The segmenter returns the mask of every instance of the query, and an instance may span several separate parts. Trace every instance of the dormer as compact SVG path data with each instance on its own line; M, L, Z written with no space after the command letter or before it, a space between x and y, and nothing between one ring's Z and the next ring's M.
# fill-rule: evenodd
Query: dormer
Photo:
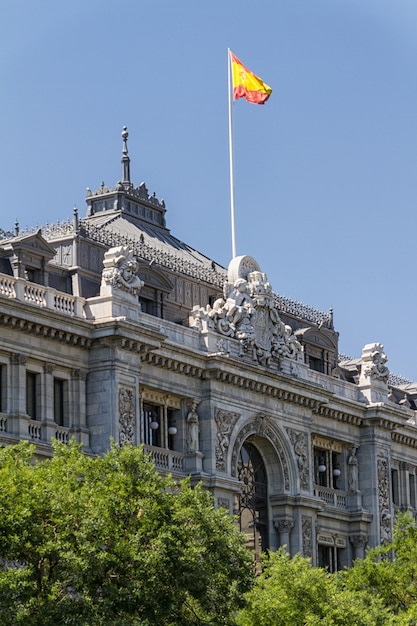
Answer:
M312 369L325 374L330 375L337 364L338 350L338 334L329 328L312 326L313 327L301 328L295 331L295 336L304 348L305 363Z
M20 236L18 234L13 238L3 241L0 245L0 254L6 263L10 262L10 273L16 278L22 278L41 285L48 286L48 264L54 257L57 251L44 239L40 228L37 232Z

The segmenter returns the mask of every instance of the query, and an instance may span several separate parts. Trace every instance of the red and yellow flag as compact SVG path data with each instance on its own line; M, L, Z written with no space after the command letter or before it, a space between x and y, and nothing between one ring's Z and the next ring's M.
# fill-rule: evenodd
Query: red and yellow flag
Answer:
M259 104L264 104L268 99L272 92L271 88L245 66L231 51L230 51L232 67L233 93L233 101L243 97L250 103Z

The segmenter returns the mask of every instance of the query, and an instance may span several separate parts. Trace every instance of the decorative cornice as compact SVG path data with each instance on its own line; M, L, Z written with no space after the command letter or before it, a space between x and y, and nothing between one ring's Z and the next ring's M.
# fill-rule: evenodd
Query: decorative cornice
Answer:
M416 449L417 447L417 434L416 432L416 437L413 437L397 431L393 431L392 433L391 431L391 438L393 442L408 446L408 447Z
M320 404L317 411L314 412L319 416L326 417L345 423L351 424L355 426L362 426L363 419L361 416L337 409L326 404Z
M310 397L295 391L278 388L277 386L261 382L247 376L238 375L233 373L218 369L206 369L203 374L203 378L209 380L217 380L235 386L246 389L252 392L258 393L302 406L315 410L317 411L323 401L324 400Z
M161 368L166 369L197 378L203 378L203 368L188 364L172 358L150 352L149 352L144 355L143 361Z
M371 426L376 426L385 430L392 431L396 430L401 424L400 424L392 418L376 415L370 417L366 416L362 421L362 426L373 425Z
M65 330L54 328L46 324L42 324L38 323L12 315L0 313L0 324L6 327L12 328L22 332L33 334L70 345L81 347L87 349L91 346L91 339L74 332L65 331Z

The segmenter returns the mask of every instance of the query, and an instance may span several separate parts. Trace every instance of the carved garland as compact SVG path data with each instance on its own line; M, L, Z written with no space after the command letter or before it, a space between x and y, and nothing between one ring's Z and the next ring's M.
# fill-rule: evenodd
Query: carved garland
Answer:
M128 443L134 443L135 418L134 403L134 394L133 390L122 386L119 390L119 444L122 446Z
M303 556L307 558L312 558L312 517L304 515L302 517L302 548Z
M380 532L380 543L386 543L392 541L392 529L389 496L388 460L384 458L379 458L377 468L378 474L379 496L379 510Z

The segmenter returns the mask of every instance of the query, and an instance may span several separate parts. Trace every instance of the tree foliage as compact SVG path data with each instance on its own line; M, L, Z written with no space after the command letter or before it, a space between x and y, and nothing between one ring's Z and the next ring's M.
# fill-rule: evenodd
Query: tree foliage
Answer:
M339 578L321 568L314 568L308 559L298 555L291 558L283 548L264 557L263 572L259 577L254 588L247 593L247 606L238 614L237 622L238 626L314 626L318 624L352 626L376 626L389 624L389 616L377 598L365 592L358 590L352 591L340 584Z
M219 625L233 624L233 613L241 606L244 592L250 588L253 578L251 559L228 513L222 509L214 510L211 495L198 487L192 489L187 480L178 485L171 478L160 476L141 449L132 446L114 447L103 457L95 458L85 456L76 444L56 445L52 459L35 463L33 447L22 443L0 450L0 623L5 626L15 624L52 626L62 625L117 626L159 624L163 626L214 624Z
M417 624L417 529L415 520L407 512L397 516L394 532L393 542L373 549L369 550L364 560L356 560L353 569L345 571L342 575L345 585L353 591L366 591L379 599L392 615L396 616L395 624Z

